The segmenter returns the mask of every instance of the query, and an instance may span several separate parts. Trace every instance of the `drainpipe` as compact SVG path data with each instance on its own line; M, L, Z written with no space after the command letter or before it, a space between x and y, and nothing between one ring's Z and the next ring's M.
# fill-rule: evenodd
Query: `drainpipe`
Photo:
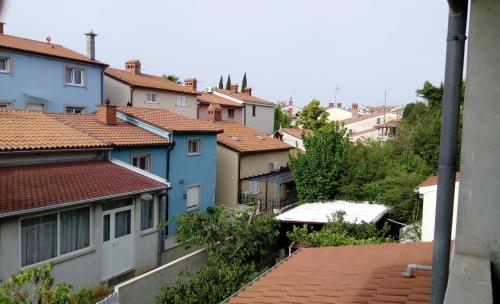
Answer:
M171 187L166 190L165 194L159 195L159 202L160 206L159 209L159 224L167 220L168 220L168 206L169 202L168 197L169 199L168 193ZM157 267L161 266L161 255L164 249L164 241L168 234L168 224L164 229L160 229L158 235L158 242L157 263ZM166 181L170 182L169 178L170 162L170 153L173 149L175 145L174 141L172 145L168 146L167 150L166 165ZM163 195L165 196L165 212L162 212L161 204L161 200Z
M446 60L443 105L441 123L440 150L437 195L434 238L432 270L431 304L443 304L448 282L450 256L450 249L456 168L456 155L460 108L460 97L463 75L467 16L468 0L448 0L449 8L448 28Z

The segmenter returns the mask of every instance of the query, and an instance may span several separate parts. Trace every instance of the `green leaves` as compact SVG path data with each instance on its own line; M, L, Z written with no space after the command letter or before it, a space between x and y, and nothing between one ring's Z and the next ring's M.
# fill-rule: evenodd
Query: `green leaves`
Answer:
M284 113L282 107L278 104L275 109L274 118L274 131L275 131L281 128L279 127L286 128L290 128L292 120L293 119L286 114Z
M321 128L327 124L328 120L328 113L325 109L321 107L319 100L313 99L309 104L305 106L299 114L297 121L297 125L305 129L316 130Z

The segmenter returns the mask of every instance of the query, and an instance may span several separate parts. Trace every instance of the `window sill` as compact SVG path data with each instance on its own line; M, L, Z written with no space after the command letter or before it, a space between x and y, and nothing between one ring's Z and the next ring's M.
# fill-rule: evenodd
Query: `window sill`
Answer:
M200 153L187 153L187 156L199 156L202 154Z
M63 255L58 257L43 261L33 264L21 267L21 270L30 269L28 268L38 267L46 264L51 263L54 265L60 264L79 257L93 253L96 251L94 248L85 248L87 249L82 249L74 252Z
M5 74L9 74L12 73L8 70L0 70L0 73Z
M143 230L145 231L140 231L140 237L143 237L148 235L153 234L158 232L158 229L152 228L151 229Z
M189 107L189 105L175 105L178 107Z
M69 83L65 83L65 86L76 87L84 88L87 86L83 85L73 84Z
M195 212L200 210L200 207L195 207L197 208L186 209L186 213Z

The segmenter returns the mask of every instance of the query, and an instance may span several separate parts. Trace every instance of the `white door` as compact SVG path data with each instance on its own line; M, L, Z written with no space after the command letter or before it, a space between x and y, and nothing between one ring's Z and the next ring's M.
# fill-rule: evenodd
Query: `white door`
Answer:
M108 279L123 273L133 268L134 264L133 211L133 205L129 205L129 206L103 211L103 221L102 238L103 244L102 248L103 252L102 257L102 274L103 280Z
M200 208L200 194L201 186L199 185L196 185L192 186L188 186L187 189L186 209L189 211L196 210Z

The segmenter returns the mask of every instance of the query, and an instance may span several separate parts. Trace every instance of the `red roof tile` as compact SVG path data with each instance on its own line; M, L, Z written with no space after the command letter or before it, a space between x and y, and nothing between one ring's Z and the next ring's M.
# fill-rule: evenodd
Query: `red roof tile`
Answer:
M43 164L39 165L8 167L0 167L0 213L0 217L48 208L53 208L63 205L69 205L84 201L95 201L106 198L123 196L130 193L142 193L166 188L165 184L107 161L82 161L80 162Z
M431 273L427 271L417 270L412 278L402 277L401 272L405 271L408 264L412 263L430 265L432 261L432 243L407 243L405 244L391 244L335 247L313 248L306 248L292 256L267 273L248 285L227 301L227 303L357 303L408 303L412 301L418 301L422 303L429 303L429 298Z
M121 81L135 87L176 92L184 93L189 94L198 95L198 93L189 87L179 84L173 82L163 77L145 74L136 74L123 70L107 67L104 74Z
M182 115L162 109L156 109L132 107L118 107L117 111L121 112L127 115L148 123L169 132L180 133L218 133L222 132L222 128L210 122L188 118Z
M48 115L72 127L114 146L125 146L148 145L165 145L170 143L168 140L145 130L118 119L116 125L110 125L100 122L95 114L76 114L50 113Z
M431 176L416 187L417 188L432 186L438 185L437 184L438 180L438 176ZM461 177L461 172L457 172L456 175L456 182L459 182Z
M59 58L72 60L81 62L103 66L108 66L100 61L92 60L86 56L70 49L66 48L61 45L57 44L34 40L23 38L2 34L0 34L0 48L4 48L32 53L40 55L44 55Z
M244 93L236 93L228 90L220 89L216 89L217 92L239 99L246 102L262 105L271 106L275 106L275 104L274 103L255 96L246 94Z
M202 93L197 99L199 103L206 104L218 104L222 106L229 107L240 108L244 107L242 105L238 103L211 93Z
M281 128L280 131L288 134L300 139L303 133L308 136L309 135L313 134L312 130L307 129L289 128Z

